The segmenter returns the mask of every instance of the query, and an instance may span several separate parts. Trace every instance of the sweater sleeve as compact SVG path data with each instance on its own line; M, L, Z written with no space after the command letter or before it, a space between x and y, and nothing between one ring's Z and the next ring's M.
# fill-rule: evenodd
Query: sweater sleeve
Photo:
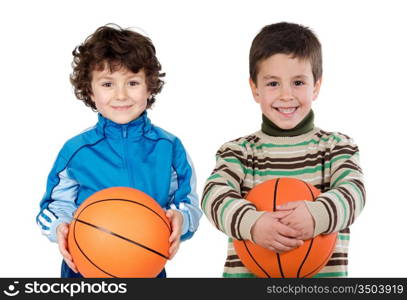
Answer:
M252 226L262 214L264 212L258 212L253 204L242 197L241 190L245 176L244 166L247 161L247 156L244 148L238 144L233 142L225 143L217 152L216 157L216 165L211 175L207 180L204 189L202 197L201 206L205 214L209 220L216 228L232 238L240 240L252 240L250 231Z
M330 152L330 186L329 190L319 195L315 202L306 202L307 206L311 213L315 221L314 237L320 234L327 234L348 228L360 214L365 204L366 195L364 186L363 175L359 162L359 149L352 139L344 135L338 134L338 136L334 136L335 143L331 147Z
M67 161L60 153L57 158L47 180L47 184L46 191L40 203L40 211L36 218L36 221L42 232L51 242L56 242L56 229L59 224L64 223L70 223L77 208L75 202L79 185L74 179L68 175Z
M175 209L181 212L183 216L183 225L181 239L183 241L191 238L196 231L199 225L199 221L202 215L202 213L199 207L199 200L196 191L196 177L192 161L180 141L176 139L175 144L171 182L170 193L172 200L169 208Z

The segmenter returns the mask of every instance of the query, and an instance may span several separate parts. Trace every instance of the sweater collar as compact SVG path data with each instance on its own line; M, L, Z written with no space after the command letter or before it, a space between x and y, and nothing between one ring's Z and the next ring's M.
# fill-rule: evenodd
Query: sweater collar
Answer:
M301 135L306 133L310 131L314 128L314 114L312 109L307 116L295 127L291 129L282 129L280 128L263 114L262 117L263 122L262 123L261 130L268 135L273 136L289 136L289 137Z
M151 120L147 117L147 113L145 110L138 118L128 123L124 124L118 124L98 113L98 119L97 128L102 132L104 136L111 138L136 138L142 135L150 130L151 126Z

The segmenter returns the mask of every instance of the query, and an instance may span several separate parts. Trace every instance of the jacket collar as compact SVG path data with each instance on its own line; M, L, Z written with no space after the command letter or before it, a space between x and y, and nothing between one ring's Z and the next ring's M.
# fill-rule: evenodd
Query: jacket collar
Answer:
M97 127L98 131L106 137L113 138L136 138L141 136L150 131L151 125L151 120L147 117L147 113L145 110L138 118L126 124L119 124L112 121L106 118L99 113L98 114L98 120Z

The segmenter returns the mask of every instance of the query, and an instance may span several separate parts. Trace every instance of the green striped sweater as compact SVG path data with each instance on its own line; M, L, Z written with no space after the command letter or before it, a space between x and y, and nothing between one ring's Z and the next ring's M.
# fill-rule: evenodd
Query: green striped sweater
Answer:
M205 214L213 225L229 237L228 241L227 258L225 263L223 277L255 277L242 263L236 253L232 243L233 239L246 240L252 240L250 232L252 226L263 212L256 211L254 205L244 199L247 193L256 185L267 180L280 177L293 177L309 183L320 189L321 193L315 202L305 202L315 221L314 236L335 232L339 232L333 255L324 268L315 277L347 277L349 227L361 212L365 203L365 193L362 170L359 165L359 149L350 137L340 133L326 132L316 127L309 132L295 137L280 137L270 136L261 131L226 143L219 149L216 155L216 165L211 175L206 182L202 197L201 205Z

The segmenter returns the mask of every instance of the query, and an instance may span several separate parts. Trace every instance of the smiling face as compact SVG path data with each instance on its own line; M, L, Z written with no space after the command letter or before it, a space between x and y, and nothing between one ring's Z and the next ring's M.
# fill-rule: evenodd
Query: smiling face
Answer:
M94 102L97 109L103 116L118 124L126 124L136 119L143 113L147 106L147 100L150 96L146 83L146 77L142 68L138 73L134 73L123 67L111 73L106 64L103 70L96 70L92 71L92 78L91 85L92 91L91 100Z
M264 115L281 129L291 129L298 125L311 110L312 101L316 99L318 95L321 83L321 78L314 83L312 68L309 60L303 60L284 54L275 54L259 63L256 84L250 78L250 84L255 101L260 104L262 112Z

